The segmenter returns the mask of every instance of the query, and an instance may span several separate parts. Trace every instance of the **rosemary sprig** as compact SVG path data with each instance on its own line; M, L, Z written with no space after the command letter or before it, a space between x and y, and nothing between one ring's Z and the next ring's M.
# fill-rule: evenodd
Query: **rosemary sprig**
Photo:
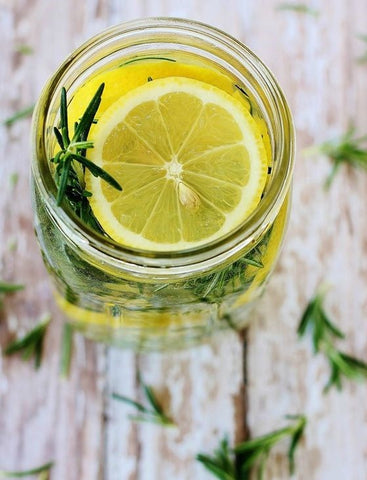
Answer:
M175 424L171 418L165 414L161 405L157 399L151 387L143 383L140 378L140 382L143 388L143 391L147 401L150 406L149 408L134 400L114 392L112 398L123 402L135 408L139 414L129 415L129 417L132 421L139 422L144 422L157 424L164 427L174 427Z
M202 463L205 468L209 471L216 477L222 480L236 480L239 478L237 475L235 458L233 452L229 447L227 438L223 438L220 442L219 447L215 450L212 456L204 454L198 454L196 457L197 460Z
M5 355L13 355L11 354L22 352L22 356L23 360L29 360L33 355L35 362L35 368L38 369L41 364L44 340L48 325L50 324L51 318L49 314L47 314L40 323L22 338L9 343L5 350Z
M214 303L220 302L229 288L232 291L247 289L251 284L255 275L249 275L247 267L252 266L260 269L264 267L262 261L262 257L265 251L270 238L272 227L270 227L257 246L256 246L245 255L233 263L221 270L202 277L187 281L184 288L192 291L192 293L203 301Z
M213 475L222 480L246 480L250 478L250 473L256 471L258 480L262 480L264 477L266 462L271 449L281 440L290 436L290 445L288 450L289 468L291 476L294 472L295 468L295 451L304 432L307 421L305 415L286 416L295 422L288 426L257 438L243 442L234 447L233 449L229 448L227 439L223 439L212 457L201 453L196 457Z
M62 340L61 347L60 370L60 376L63 378L67 377L69 374L72 356L73 338L73 328L71 324L66 321L63 326Z
M363 64L367 62L367 49L361 56L357 57L357 62L361 64ZM367 35L363 34L361 34L356 37L358 38L364 42L366 43L366 47L367 45Z
M33 112L34 108L34 104L31 105L26 107L16 112L12 115L4 120L3 123L6 126L10 126L20 120L31 116Z
M26 44L18 44L17 46L16 44L15 50L16 52L21 54L24 55L30 55L34 53L34 50L30 45Z
M332 163L332 168L324 184L324 189L329 189L338 171L342 164L348 165L354 168L359 168L367 170L367 146L365 146L367 141L367 135L356 137L354 127L349 127L346 133L333 140L327 141L318 146L306 149L305 154L311 154L320 153L329 157Z
M319 15L319 10L316 9L311 7L304 3L298 3L287 2L279 4L276 8L277 10L282 11L293 11L298 13L307 14L316 17Z
M20 478L38 474L49 473L52 468L54 464L54 462L49 462L45 464L25 471L8 471L0 470L0 478ZM39 479L44 478L49 478L44 476L39 475Z
M302 316L298 329L298 335L303 338L308 330L311 334L314 353L322 353L328 361L330 368L330 376L328 381L324 388L324 394L334 385L340 391L342 387L342 376L351 380L359 380L367 378L367 364L362 361L340 351L336 347L333 342L338 338L344 340L345 336L336 325L332 323L323 306L326 290L320 289L308 304Z
M19 284L15 284L4 282L0 280L0 309L1 309L3 305L2 300L4 295L7 294L16 292L24 289L24 285Z
M18 182L19 178L19 174L17 172L13 172L10 176L9 178L9 182L12 189L14 189L16 186Z
M106 171L86 158L86 153L87 149L93 148L93 142L88 139L89 132L92 124L96 122L95 116L101 102L101 98L104 88L104 83L102 83L97 90L81 118L79 122L75 123L73 136L70 138L68 123L67 98L67 93L65 88L61 88L60 107L60 128L54 127L54 133L61 150L50 160L56 165L55 180L58 188L57 199L57 204L60 205L65 197L71 207L78 216L88 225L99 232L103 233L102 229L94 215L89 204L88 198L92 194L84 189L84 175L85 169L88 169L93 175L102 179L118 190L122 190L120 184ZM75 165L79 165L78 170Z

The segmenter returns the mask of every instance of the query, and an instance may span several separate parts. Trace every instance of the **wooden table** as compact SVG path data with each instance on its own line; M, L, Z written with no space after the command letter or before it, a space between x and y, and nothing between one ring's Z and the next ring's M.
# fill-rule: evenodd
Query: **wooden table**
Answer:
M0 202L0 278L24 282L27 289L7 298L0 322L0 346L34 326L43 312L51 312L53 321L46 338L43 366L37 371L17 357L0 358L0 469L25 469L54 459L52 480L208 480L212 478L195 459L197 452L211 452L225 433L232 443L244 439L248 431L253 437L285 425L284 414L304 412L309 420L305 436L297 452L296 480L363 480L367 478L367 385L345 382L342 392L332 391L326 396L321 392L329 371L323 356L313 357L309 340L298 341L296 331L300 315L321 280L332 283L326 306L335 321L347 335L342 348L367 361L367 175L342 168L328 194L321 187L331 165L324 157L304 158L302 149L344 132L351 120L362 134L367 132L367 66L355 62L367 47L356 35L367 33L367 6L365 0L312 1L320 16L276 10L277 0L232 0L222 1L138 0L127 2L112 0L73 1L27 0L0 0L1 61L0 66L0 119L35 101L44 82L69 52L93 34L110 25L137 17L162 15L194 18L217 26L242 40L263 59L275 73L289 100L297 129L298 156L294 182L293 211L285 248L268 289L256 311L245 344L243 336L230 332L202 347L172 355L140 355L93 344L76 335L70 378L59 378L61 319L51 296L48 279L34 238L29 190L29 120L20 121L7 128L1 125ZM170 431L148 424L133 424L127 417L130 408L111 399L112 390L134 398L142 398L137 385L137 369L143 371L145 381L152 385L179 426ZM289 478L286 456L287 443L281 443L271 453L265 478L274 480ZM34 53L29 56L16 51L20 44L32 45ZM20 178L13 188L8 178L16 171Z

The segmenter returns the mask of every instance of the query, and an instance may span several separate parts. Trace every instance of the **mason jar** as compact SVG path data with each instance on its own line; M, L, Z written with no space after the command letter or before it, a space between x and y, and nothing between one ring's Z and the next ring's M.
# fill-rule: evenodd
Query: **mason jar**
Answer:
M50 275L57 303L73 326L91 339L119 346L149 351L181 348L203 342L215 332L228 328L243 329L250 320L252 308L262 293L277 260L287 223L290 203L290 192L294 155L294 131L290 112L282 91L268 68L242 43L217 29L197 22L172 18L148 18L118 25L105 31L89 40L69 56L47 83L42 92L34 113L32 140L33 144L32 187L36 232L44 262ZM179 60L219 71L232 80L234 93L248 103L251 114L263 130L269 157L268 178L261 200L252 214L232 231L217 240L187 250L162 252L141 250L121 245L91 229L66 205L57 206L57 189L54 178L54 166L50 162L57 144L52 130L60 123L59 108L61 87L65 87L71 102L76 91L98 72L110 70L137 61L154 58L172 61Z

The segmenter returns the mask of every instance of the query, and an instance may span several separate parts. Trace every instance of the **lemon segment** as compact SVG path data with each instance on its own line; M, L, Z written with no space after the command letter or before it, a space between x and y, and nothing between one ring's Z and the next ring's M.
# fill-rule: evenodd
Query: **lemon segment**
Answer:
M153 251L170 251L196 247L224 236L240 225L258 205L267 177L267 156L258 126L241 102L221 89L198 80L180 77L168 77L146 83L128 92L103 112L93 130L94 148L87 152L90 160L105 169L124 187L120 193L86 171L86 188L92 193L90 204L103 229L116 241L126 246Z

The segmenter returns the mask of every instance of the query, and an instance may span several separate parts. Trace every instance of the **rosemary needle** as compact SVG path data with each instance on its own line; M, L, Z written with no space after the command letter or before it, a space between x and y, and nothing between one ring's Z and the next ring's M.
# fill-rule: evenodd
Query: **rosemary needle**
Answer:
M26 477L32 475L43 474L41 473L47 472L49 473L52 468L54 464L54 462L49 462L45 464L28 470L22 471L8 471L0 470L0 479L3 478L19 478Z
M17 111L11 116L5 119L3 122L4 125L9 126L13 125L15 123L20 120L31 116L33 112L34 108L34 104Z
M40 323L29 332L22 338L9 343L5 349L5 355L11 355L15 353L22 353L22 357L24 360L28 360L32 357L34 357L35 365L36 370L40 367L42 358L44 340L48 325L50 324L51 318L49 314L46 314Z
M277 6L276 9L280 11L293 11L297 13L301 13L310 15L316 17L320 14L318 10L308 6L308 5L303 3L289 2L285 2L287 3L282 3Z
M151 387L143 383L141 379L140 380L147 401L150 406L149 408L140 403L125 396L115 393L111 394L113 399L121 401L135 408L138 413L133 415L129 415L130 419L136 422L144 422L157 424L164 427L174 427L175 424L171 418L165 414L162 407L158 401Z

